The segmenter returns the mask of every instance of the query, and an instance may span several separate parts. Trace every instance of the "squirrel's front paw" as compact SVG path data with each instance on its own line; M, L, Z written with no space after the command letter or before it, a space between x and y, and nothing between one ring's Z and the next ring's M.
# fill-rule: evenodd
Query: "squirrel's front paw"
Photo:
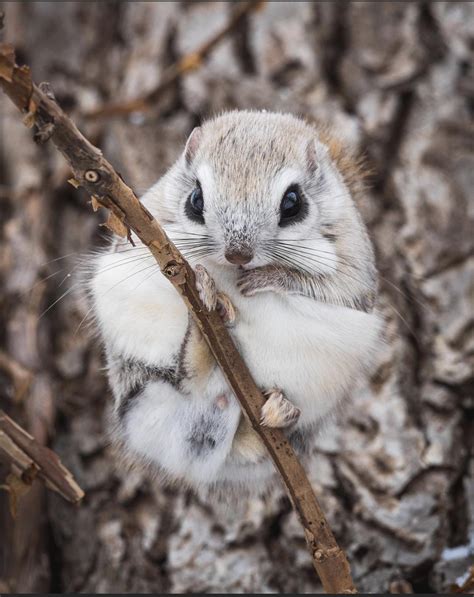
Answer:
M217 293L215 283L213 279L205 267L200 264L195 265L196 288L199 293L201 300L208 311L212 311L216 308L217 300Z
M198 263L195 267L196 285L199 295L207 310L210 311L217 309L225 324L230 327L235 323L236 315L235 309L229 298L226 294L217 291L214 280L204 266Z
M237 283L237 286L243 296L252 296L259 292L270 291L278 291L279 287L277 281L277 269L273 266L264 266L246 270L242 273Z
M300 409L293 405L284 395L282 391L276 388L273 388L263 393L267 396L267 400L262 408L261 424L268 427L278 428L287 427L296 423L301 413Z
M217 303L216 308L224 322L225 326L231 327L235 324L236 316L236 311L229 297L225 293L219 292L217 294Z

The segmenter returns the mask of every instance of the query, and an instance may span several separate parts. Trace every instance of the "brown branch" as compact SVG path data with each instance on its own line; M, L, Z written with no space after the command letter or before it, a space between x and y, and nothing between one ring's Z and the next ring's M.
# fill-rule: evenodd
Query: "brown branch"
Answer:
M214 49L218 45L244 21L247 15L261 7L265 0L253 0L246 2L242 2L238 4L227 24L212 37L198 48L167 68L164 72L157 86L145 95L131 100L109 103L87 112L83 115L90 119L123 115L138 111L145 111L153 107L163 94L167 90L183 75L197 69Z
M13 473L24 481L27 482L31 481L36 477L38 469L35 465L34 461L23 451L9 435L3 431L0 431L0 460L11 466Z
M79 502L83 498L84 493L74 480L72 474L64 467L56 454L50 449L40 445L35 439L18 425L0 409L0 459L12 467L12 472L24 482L30 484L36 476L43 480L47 487L55 491L67 500L73 503Z
M162 273L169 279L184 301L210 347L214 356L252 425L263 441L281 476L302 526L312 558L325 590L330 593L356 593L345 553L338 545L317 501L310 483L302 466L282 431L259 426L260 414L264 399L226 329L217 311L207 312L196 290L193 270L169 239L159 224L142 204L97 148L84 137L51 97L32 83L28 68L15 66L13 49L9 46L0 44L0 86L25 115L24 121L28 126L37 125L40 138L49 137L64 156L74 172L74 184L85 188L97 203L109 209L112 217L108 224L119 234L131 229L149 249L160 266Z

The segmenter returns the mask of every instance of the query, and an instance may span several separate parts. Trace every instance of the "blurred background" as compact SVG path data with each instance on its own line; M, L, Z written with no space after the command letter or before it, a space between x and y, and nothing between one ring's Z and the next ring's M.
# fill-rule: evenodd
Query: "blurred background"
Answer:
M372 172L371 188L360 207L374 242L382 278L379 305L387 320L387 347L380 353L374 378L356 393L339 424L323 433L307 470L339 542L347 551L358 589L367 592L444 592L465 584L474 553L473 365L474 353L474 175L473 108L474 2L268 2L240 18L201 61L162 91L158 87L176 63L223 30L243 7L236 2L105 2L2 2L5 20L1 39L15 44L18 62L30 64L36 82L49 81L61 105L140 194L177 158L188 133L205 117L233 107L287 111L326 122L366 153ZM104 242L103 215L91 211L87 197L67 184L69 170L52 145L36 146L14 107L0 95L0 407L61 456L87 494L80 508L71 506L38 482L20 501L16 520L10 516L7 493L0 491L0 592L321 592L300 528L282 488L265 499L253 499L229 513L182 491L152 485L138 473L121 469L115 462L104 431L104 407L110 399L99 344L83 321L87 308L69 278L79 257ZM130 113L125 102L150 95L149 100ZM7 472L0 468L0 485Z

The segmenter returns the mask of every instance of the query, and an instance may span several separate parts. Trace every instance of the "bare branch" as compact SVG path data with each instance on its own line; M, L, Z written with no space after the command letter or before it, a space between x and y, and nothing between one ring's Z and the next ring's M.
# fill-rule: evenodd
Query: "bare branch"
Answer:
M206 42L194 51L186 55L177 62L165 70L157 87L143 96L127 101L110 103L85 113L84 117L92 119L102 117L109 117L128 114L138 111L145 111L153 107L167 89L171 87L181 76L198 68L214 49L231 33L235 30L248 14L260 8L264 4L264 0L253 0L239 3L225 26Z
M149 249L160 266L162 272L170 281L181 296L197 324L250 422L263 441L279 472L302 525L310 553L325 590L331 593L356 593L345 552L338 546L320 507L304 470L282 430L261 427L259 421L264 399L226 329L217 311L207 312L196 290L194 272L167 236L165 232L100 152L78 130L75 125L52 99L32 83L28 67L18 67L14 61L14 52L10 46L0 44L0 84L5 92L25 115L24 121L27 126L36 125L40 133L48 126L48 135L67 160L74 173L74 185L82 186L94 198L94 202L108 208L115 218L109 220L109 226L122 236L125 229L131 229Z
M56 454L50 449L40 445L35 439L18 425L0 409L0 459L12 466L12 472L26 484L30 484L36 476L42 479L49 488L55 491L67 500L73 503L79 502L83 498L84 493L74 480L72 474L64 467Z
M38 470L34 462L4 431L0 431L0 460L11 465L13 471L17 476L23 480L32 481L36 475Z
M30 386L32 378L32 373L17 361L10 357L7 353L0 351L0 370L2 370L11 378L14 390L14 402L21 402L26 394Z

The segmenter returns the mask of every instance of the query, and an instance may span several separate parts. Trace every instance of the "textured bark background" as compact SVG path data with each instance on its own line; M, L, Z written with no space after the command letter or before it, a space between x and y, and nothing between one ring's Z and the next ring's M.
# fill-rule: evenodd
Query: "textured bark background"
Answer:
M474 4L470 2L270 2L223 42L202 67L179 82L149 113L87 123L80 114L111 100L135 98L156 86L165 67L203 42L225 24L234 4L226 2L3 2L6 26L1 36L19 49L18 57L32 66L36 81L50 80L59 101L140 193L175 160L189 131L204 117L227 108L260 108L289 111L330 122L365 151L375 172L372 188L361 207L375 244L382 277L380 305L387 319L387 343L370 384L358 391L339 424L324 431L308 469L336 537L347 550L359 589L371 592L441 592L462 581L472 561L474 549L473 367L474 351L474 182L473 99ZM102 369L101 348L83 319L88 308L67 277L81 255L102 243L101 213L92 214L85 197L67 185L68 169L53 147L37 147L5 98L1 97L0 168L0 406L58 453L87 494L82 507L74 508L38 485L22 499L17 520L10 520L5 493L0 494L0 590L66 592L320 592L299 526L283 491L225 510L177 489L153 486L137 472L124 471L114 460L104 432L104 413L110 397Z

